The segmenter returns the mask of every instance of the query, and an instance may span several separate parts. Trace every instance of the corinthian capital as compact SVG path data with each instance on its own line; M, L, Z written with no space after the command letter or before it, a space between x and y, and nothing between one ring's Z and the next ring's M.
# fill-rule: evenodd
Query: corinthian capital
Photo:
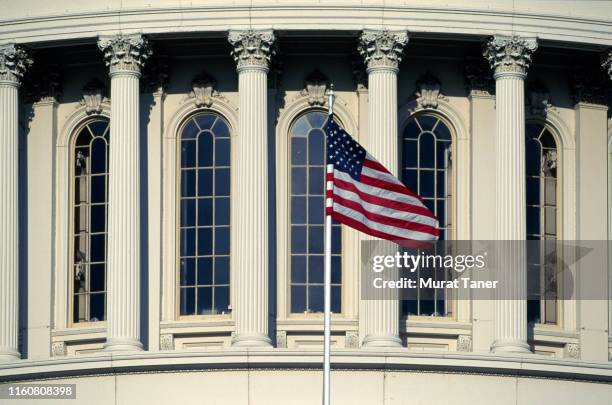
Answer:
M375 69L391 69L397 71L402 58L403 47L408 43L408 36L406 31L390 31L386 29L382 30L364 30L359 39L358 51L364 59L368 73Z
M606 71L608 76L612 81L612 50L608 50L604 55L602 59L602 66Z
M24 47L14 44L5 44L0 46L0 82L7 82L19 85L24 74L27 68L31 66L33 62Z
M124 73L140 75L141 69L144 65L145 61L150 57L151 53L150 45L146 37L139 35L124 35L120 34L116 36L106 37L101 37L98 42L99 49L103 52L105 64L109 67L110 74L120 73Z
M536 38L523 38L516 36L510 37L496 35L488 41L483 52L483 56L487 59L491 67L494 71L494 77L497 78L506 75L518 75L525 76L530 65L531 61L531 55L538 47Z
M237 64L237 71L247 68L259 68L268 71L271 58L275 52L274 46L275 38L273 30L247 30L243 31L229 31L228 40L232 47L231 54Z

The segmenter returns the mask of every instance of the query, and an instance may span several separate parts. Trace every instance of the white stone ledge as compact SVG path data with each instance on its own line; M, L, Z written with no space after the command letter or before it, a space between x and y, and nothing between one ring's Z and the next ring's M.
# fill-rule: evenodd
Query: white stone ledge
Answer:
M0 382L33 380L111 374L190 370L285 369L320 369L322 354L320 350L262 349L231 349L211 352L174 352L115 354L103 352L90 355L41 361L23 360L14 363L0 365ZM332 369L447 372L446 373L518 376L523 377L533 376L545 378L602 382L612 382L612 364L581 361L570 361L535 355L518 356L465 353L412 353L402 349L381 351L369 350L335 349L332 354Z
M538 36L540 39L603 46L612 46L612 21L603 18L563 15L561 10L554 12L539 12L523 10L480 9L456 6L443 8L404 6L349 4L327 4L259 5L252 7L241 5L221 5L178 7L173 5L163 8L115 9L61 13L0 20L0 42L13 41L24 43L85 39L92 40L101 34L110 34L118 32L141 32L147 34L168 33L223 32L229 29L256 28L273 28L279 30L360 30L364 28L380 28L381 22L390 28L408 29L412 33L463 34L471 35L512 34L527 36ZM27 10L33 14L37 10Z

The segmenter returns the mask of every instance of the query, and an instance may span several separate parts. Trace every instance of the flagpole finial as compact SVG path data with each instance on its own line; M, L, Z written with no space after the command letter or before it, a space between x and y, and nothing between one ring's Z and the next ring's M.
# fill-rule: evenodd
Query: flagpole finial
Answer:
M330 84L330 87L328 91L328 113L330 116L333 115L333 109L335 97L334 86L333 84Z

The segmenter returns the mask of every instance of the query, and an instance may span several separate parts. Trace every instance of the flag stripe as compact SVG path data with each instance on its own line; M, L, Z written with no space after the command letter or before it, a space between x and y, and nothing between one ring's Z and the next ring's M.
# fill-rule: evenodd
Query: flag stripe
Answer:
M338 213L361 223L365 226L375 231L383 233L393 238L400 239L423 240L432 240L434 235L428 233L403 229L373 221L370 220L361 213L342 205L334 204L333 209L334 215Z
M427 209L420 207L416 207L405 204L397 203L393 201L381 199L367 194L360 193L354 190L354 185L350 184L346 188L347 184L338 184L345 182L339 181L335 183L338 187L334 190L334 194L338 195L342 198L348 200L358 203L370 212L375 212L379 211L380 214L394 218L405 219L412 222L416 222L434 227L437 226L437 221L433 218L420 214ZM397 209L399 204L402 209Z
M379 207L378 213L368 211L363 205L347 199L342 198L339 194L334 194L334 204L333 208L335 209L337 204L360 213L369 220L386 225L392 226L397 228L426 233L437 236L438 232L437 228L424 224L407 220L409 219L396 218L384 215L380 213L383 207Z
M427 208L422 201L416 198L397 193L384 189L367 186L355 180L348 175L339 171L335 171L334 176L334 182L335 186L357 193L360 197L369 202L374 204L381 205L400 210L407 211L437 220L437 218Z

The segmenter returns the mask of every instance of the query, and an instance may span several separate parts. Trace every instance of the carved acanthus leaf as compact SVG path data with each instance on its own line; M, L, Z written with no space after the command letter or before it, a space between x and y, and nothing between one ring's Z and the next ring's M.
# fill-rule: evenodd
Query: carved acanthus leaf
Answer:
M85 106L85 110L88 115L95 114L100 114L102 111L102 104L108 102L106 86L98 78L94 78L85 85L83 89L80 105Z
M306 77L304 85L304 90L300 93L304 96L308 97L308 101L309 105L314 106L321 106L325 105L326 101L326 93L329 83L329 82L326 76L318 70L315 70Z
M432 108L434 109L438 107L438 99L443 97L440 91L440 83L438 79L429 72L428 72L417 81L415 94L417 103L419 108Z
M197 107L211 107L213 103L213 98L218 96L218 93L215 88L217 84L216 79L204 71L192 81L192 90L190 93L190 97L195 99L195 103Z

